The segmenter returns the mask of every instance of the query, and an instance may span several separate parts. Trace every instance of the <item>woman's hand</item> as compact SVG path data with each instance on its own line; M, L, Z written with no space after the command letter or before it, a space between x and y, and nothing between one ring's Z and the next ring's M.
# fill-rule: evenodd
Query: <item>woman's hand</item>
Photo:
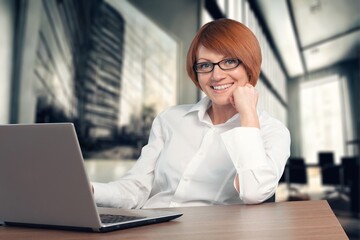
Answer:
M233 95L230 99L230 101L233 106L240 115L240 122L241 126L246 127L255 127L259 128L259 121L257 113L257 108L256 110L258 99L258 93L254 87L249 83L247 83L243 86L239 86L234 90Z

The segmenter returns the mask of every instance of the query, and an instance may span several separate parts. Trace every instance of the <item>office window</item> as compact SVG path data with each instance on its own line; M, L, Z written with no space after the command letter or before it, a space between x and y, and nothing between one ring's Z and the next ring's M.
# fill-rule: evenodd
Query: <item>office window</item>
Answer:
M227 2L229 1L225 0L216 0L217 3L221 11L227 15L228 15L228 4Z
M262 60L261 72L267 78L260 78L258 82L257 88L259 92L260 96L258 107L265 110L275 117L281 121L286 125L287 123L287 113L286 106L284 106L282 102L287 102L286 85L287 80L285 74L282 70L278 61L275 56L271 47L258 21L256 16L252 10L248 1L245 1L244 10L243 23L249 27L253 31L257 38L259 42L261 48L262 56ZM270 88L266 85L271 85L271 88ZM267 80L267 84L263 83Z
M209 22L213 20L213 19L210 15L208 11L204 8L202 8L201 11L201 25L200 27Z
M228 0L228 12L227 17L231 19L238 20L236 21L241 21L242 17L242 5L243 1L235 0Z
M303 155L307 162L308 163L317 163L317 153L320 151L333 151L335 154L335 162L340 163L340 157L344 155L344 145L345 141L344 130L344 125L342 107L343 103L341 95L341 83L338 75L333 75L333 76L309 82L302 83L300 87L300 106L301 120Z
M287 111L286 107L282 105L279 101L265 85L261 79L260 79L257 84L256 88L259 94L258 105L258 109L260 110L264 110L272 116L277 118L279 120L284 124L286 125L287 123Z

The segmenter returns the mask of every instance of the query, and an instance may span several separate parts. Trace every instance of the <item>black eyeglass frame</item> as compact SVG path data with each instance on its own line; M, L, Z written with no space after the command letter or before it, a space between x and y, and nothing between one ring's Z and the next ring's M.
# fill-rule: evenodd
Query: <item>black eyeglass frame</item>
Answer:
M209 73L213 71L216 65L220 67L219 68L226 71L226 70L230 70L234 69L239 66L242 62L240 59L234 58L226 58L228 59L224 59L216 63L211 62L207 62L195 63L193 66L193 70L197 73ZM235 60L239 62L236 65L236 66L229 68L225 68L225 69L220 66L220 63L228 61L229 60ZM202 72L197 71L197 66L201 64L211 64L212 67L210 71Z

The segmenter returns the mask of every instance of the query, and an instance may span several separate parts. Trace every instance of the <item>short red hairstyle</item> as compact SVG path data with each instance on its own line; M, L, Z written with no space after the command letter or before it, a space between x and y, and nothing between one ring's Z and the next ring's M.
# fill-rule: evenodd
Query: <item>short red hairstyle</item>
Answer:
M224 19L218 19L210 22L201 27L201 28L194 38L187 53L187 62L186 66L188 75L199 89L200 87L197 78L197 74L194 70L193 67L198 58L197 54L199 46L202 45L206 48L228 57L237 58L241 61L248 75L250 84L255 86L259 77L262 62L261 51L258 40L250 29L241 23L234 20L222 18Z

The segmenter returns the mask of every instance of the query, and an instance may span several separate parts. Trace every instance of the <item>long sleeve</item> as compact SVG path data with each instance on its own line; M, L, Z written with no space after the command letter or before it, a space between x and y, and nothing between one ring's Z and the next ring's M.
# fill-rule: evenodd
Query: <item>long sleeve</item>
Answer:
M154 172L158 157L164 145L161 123L159 118L155 118L151 130L148 144L143 147L140 158L137 161L133 168L124 176L120 180L108 183L99 183L93 182L95 200L98 205L106 207L131 208L141 208L148 198L152 188L154 177Z
M266 123L261 125L260 129L256 128L238 127L225 132L221 136L224 144L236 169L239 179L239 197L244 203L251 204L261 203L274 194L287 160L290 155L290 133L284 125L275 119L271 119L271 121L266 121Z

